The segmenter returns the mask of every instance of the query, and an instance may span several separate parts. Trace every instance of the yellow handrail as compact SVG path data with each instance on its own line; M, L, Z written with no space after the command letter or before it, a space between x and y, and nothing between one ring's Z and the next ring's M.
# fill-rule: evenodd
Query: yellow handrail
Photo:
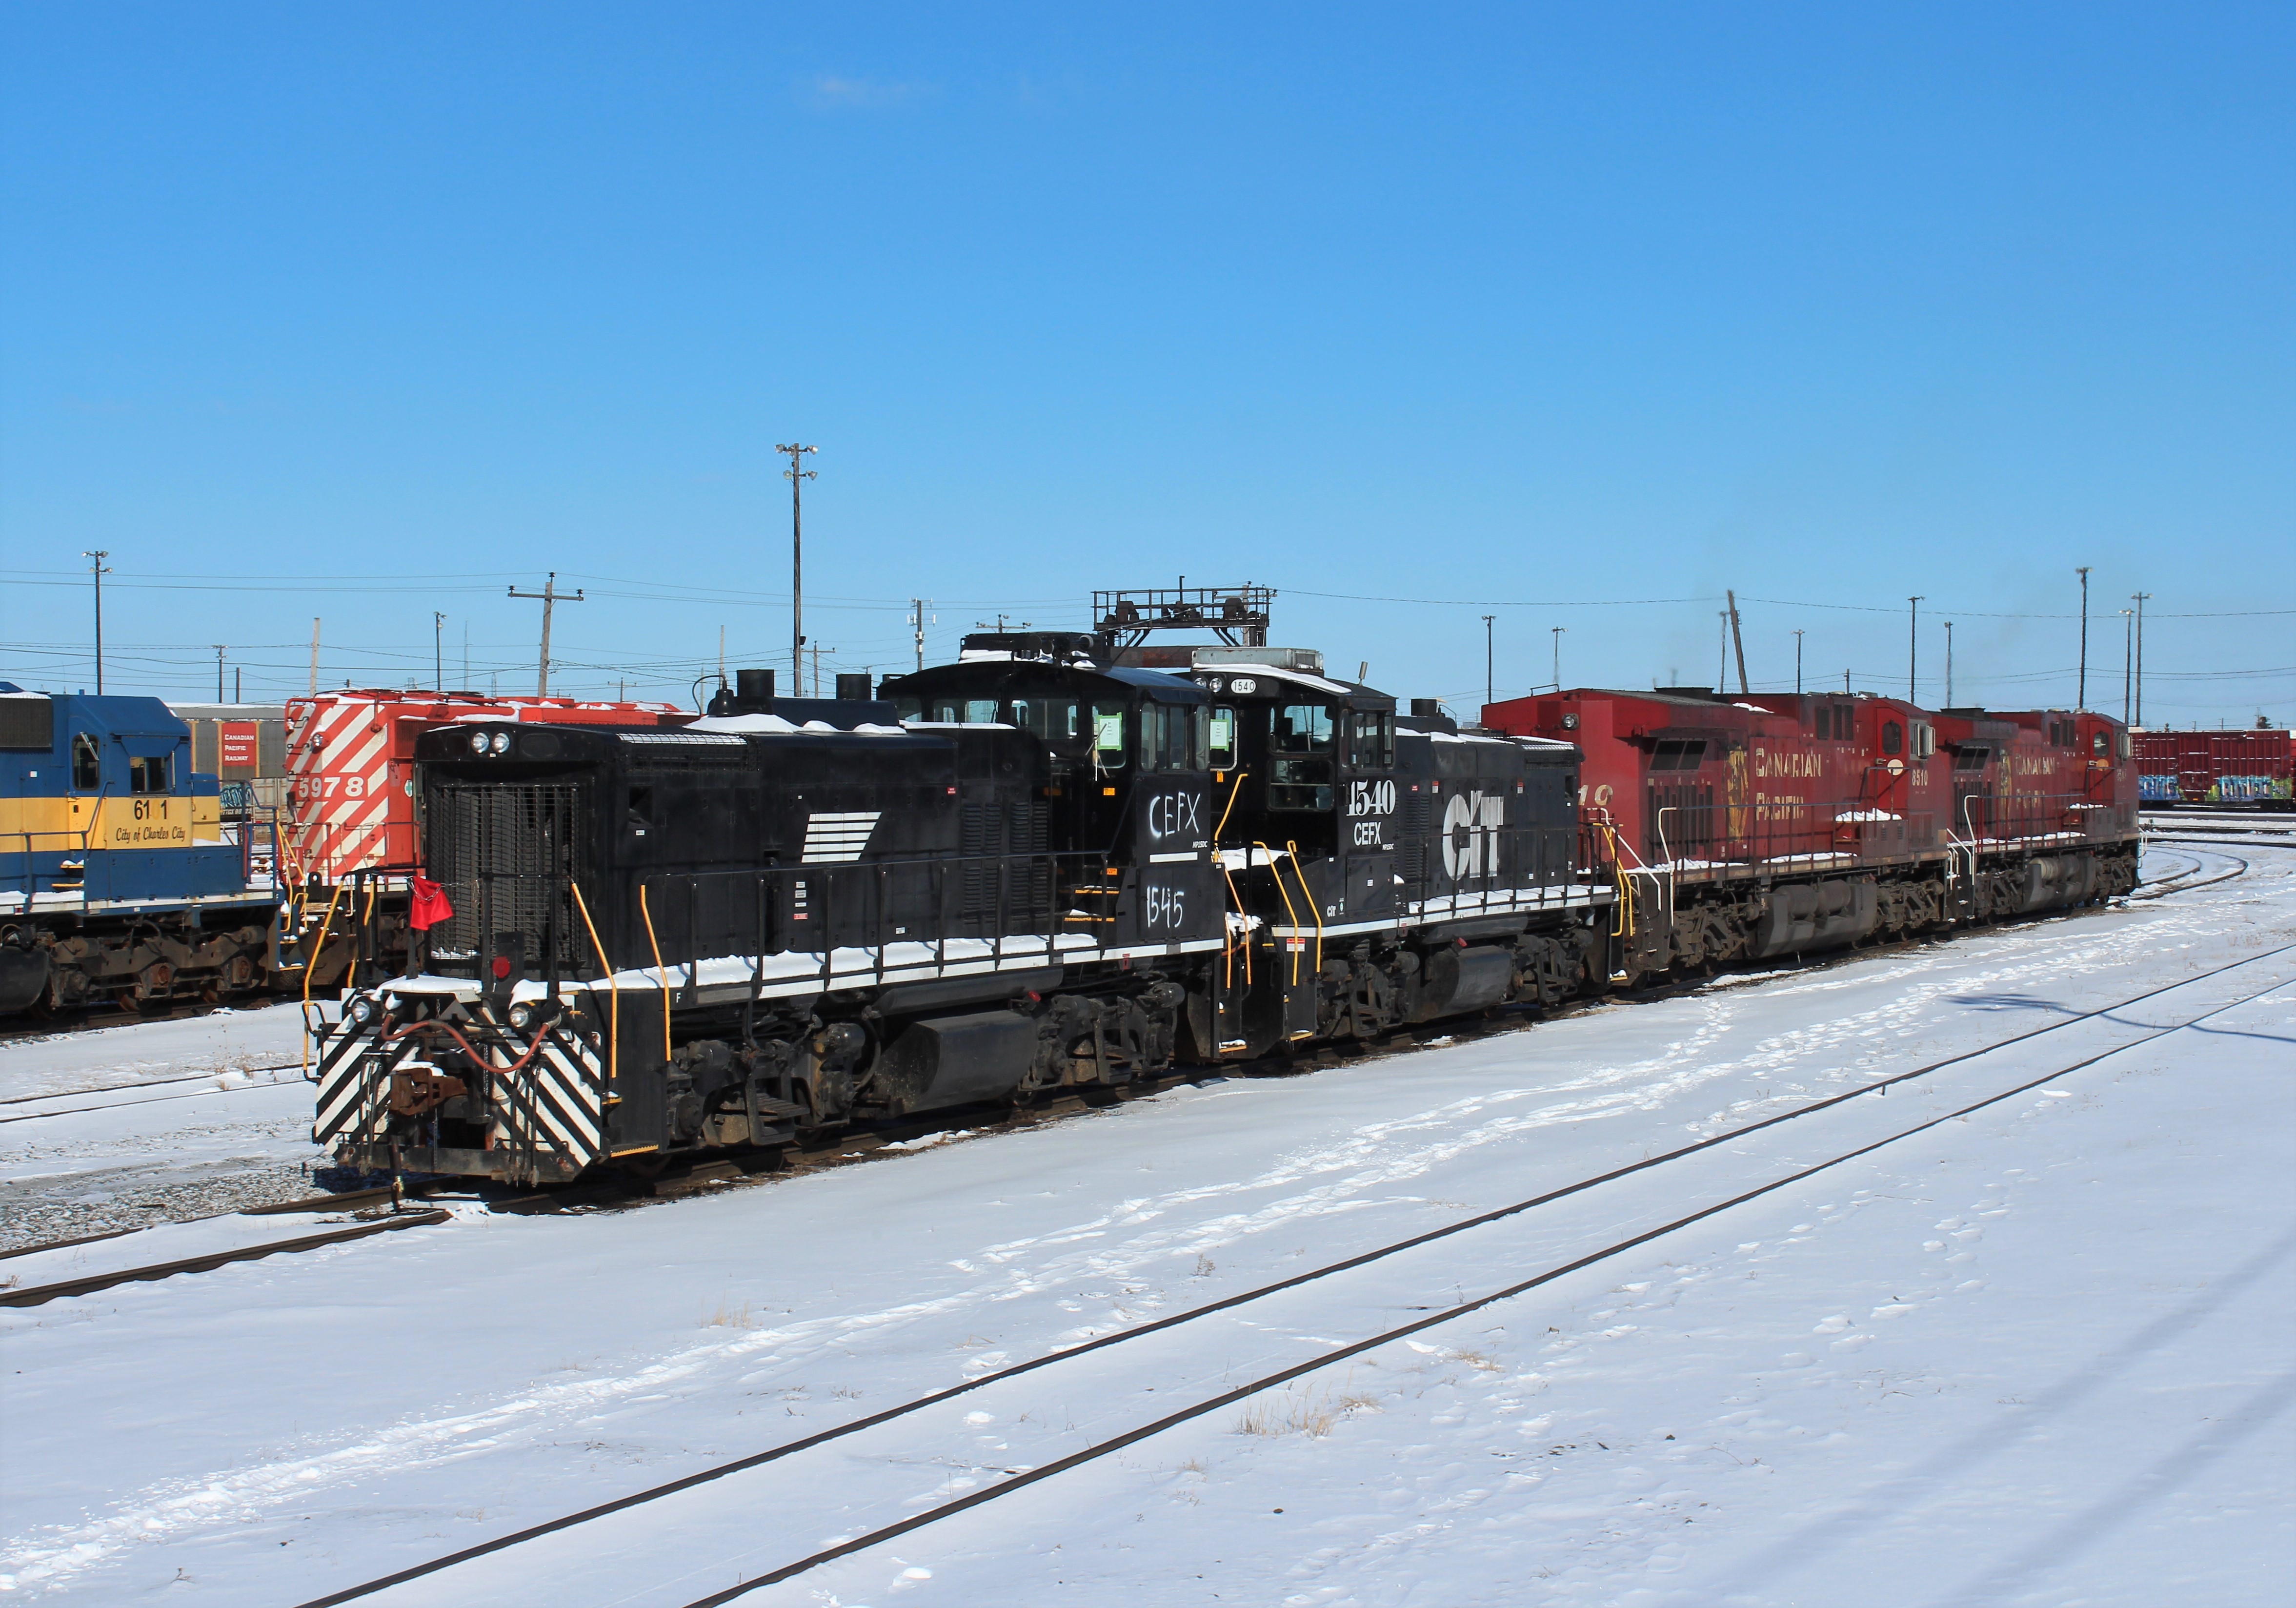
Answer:
M1242 783L1248 775L1248 771L1239 770L1231 787L1230 796L1216 827L1211 843L1216 850L1218 847L1220 834L1223 831L1239 794Z
M1316 927L1316 944L1313 973L1319 980L1321 973L1321 954L1324 939L1324 925L1319 904L1306 882L1299 860L1296 842L1287 841L1287 850L1291 853L1293 875L1300 884Z
M1274 851L1264 843L1255 841L1251 846L1267 853L1276 888L1291 919L1291 925L1296 933L1299 927L1296 910L1285 888L1280 869L1274 861ZM1292 986L1296 987L1299 980L1300 949L1295 948L1292 950Z
M619 990L614 973L603 950L578 882L570 880L570 886L609 986L610 998L610 1016L609 1074L610 1081L618 1081L619 1030Z
M663 999L662 1033L665 1062L671 1060L671 1028L670 1024L671 992L650 914L645 886L642 882L639 889L641 910L658 973L660 979Z
M1240 947L1243 954L1246 986L1250 987L1253 979L1249 917L1232 877L1223 862L1218 862L1218 849L1215 856L1231 899L1234 902L1238 915L1245 919L1245 929L1240 939L1232 933L1225 933L1224 956L1225 965L1224 987L1233 987L1234 951Z
M303 984L301 1002L306 1027L302 1050L302 1071L308 1076L309 1062L309 1019L308 1011L313 970L322 951L336 906L343 890L338 884L331 899L314 947L305 956Z
M371 881L367 903L362 921L363 927L371 926L379 888L374 881ZM350 964L348 970L344 987L347 993L355 988L357 962L357 951L355 946Z

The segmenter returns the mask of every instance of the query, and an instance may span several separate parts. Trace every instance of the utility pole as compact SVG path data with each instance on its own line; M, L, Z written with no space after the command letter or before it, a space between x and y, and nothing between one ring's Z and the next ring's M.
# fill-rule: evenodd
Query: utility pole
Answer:
M554 571L548 573L544 589L537 593L522 593L514 587L509 588L509 597L543 601L537 697L547 697L554 610L557 602L578 603L585 600L582 588L570 595L556 593Z
M924 628L926 600L912 599L913 605L912 620L914 626L916 667L919 671L924 669L925 631Z
M234 703L243 702L243 689L241 667L234 667L233 677Z
M1796 638L1796 692L1798 696L1803 693L1803 630L1798 628L1792 632Z
M2079 663L2076 710L2086 710L2086 675L2088 578L2092 566L2080 566L2076 569L2080 580L2081 598L2079 647Z
M2143 623L2144 603L2153 595L2140 593L2132 595L2136 604L2136 618L2135 713L2134 724L2141 727L2143 724L2142 699L2143 645Z
M102 576L108 571L102 562L108 555L108 550L83 550L83 555L91 557L94 594L95 683L98 696L103 693L102 623L101 586Z
M1480 617L1486 627L1487 671L1486 705L1494 701L1494 662L1493 629L1494 615L1487 614Z
M1553 669L1555 689L1559 693L1562 689L1560 672L1560 636L1566 631L1568 628L1556 627L1550 628L1554 638L1554 653Z
M1728 608L1729 633L1734 652L1742 698L1751 696L1744 662L1740 617L1735 604L1734 590L1725 589Z
M795 685L801 693L804 679L802 610L801 489L803 480L817 478L816 472L802 469L802 454L818 451L816 446L793 443L777 445L775 451L791 455L791 467L782 472L791 482L792 492L792 678Z
M321 636L321 617L314 617L309 669L309 696L316 698L319 689L319 663Z
M442 611L434 611L434 689L443 693L443 623L446 617Z
M1916 703L1918 631L1918 603L1923 600L1921 595L1909 597L1911 611L1909 628L1909 658L1908 703Z
M817 643L811 644L812 660L812 696L817 700L821 695L821 656L824 649Z
M217 701L221 704L224 701L225 667L226 644L215 644L217 660Z
M1955 707L1953 693L1953 622L1948 620L1944 625L1946 639L1946 695L1944 707L1951 708Z
M1730 613L1726 609L1718 612L1719 620L1718 660L1718 674L1714 688L1718 696L1726 691Z
M2125 727L2130 723L2133 670L2133 610L2121 610L2120 613L2124 619L2124 707L2122 721Z

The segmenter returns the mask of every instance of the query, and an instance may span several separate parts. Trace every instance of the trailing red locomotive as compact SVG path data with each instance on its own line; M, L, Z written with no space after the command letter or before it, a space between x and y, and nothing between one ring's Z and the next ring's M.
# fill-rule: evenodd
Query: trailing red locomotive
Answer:
M2136 884L2136 792L2127 730L2095 713L1927 711L1902 700L1867 695L1724 695L1700 687L1639 692L1576 689L1487 705L1485 726L1513 735L1572 741L1583 749L1581 812L1615 853L1632 908L1620 968L1628 976L1814 950L2073 905L2127 891Z

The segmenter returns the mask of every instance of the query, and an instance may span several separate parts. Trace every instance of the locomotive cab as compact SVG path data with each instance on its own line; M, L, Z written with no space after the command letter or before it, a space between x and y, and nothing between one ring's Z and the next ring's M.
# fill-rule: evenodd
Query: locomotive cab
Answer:
M1216 800L1208 762L1211 733L1202 691L1184 678L1158 672L1006 653L987 658L977 647L967 660L885 681L881 691L912 732L999 727L1023 734L1040 752L1049 845L1062 868L1066 923L1105 941L1181 942L1218 928L1211 841Z
M1323 677L1319 653L1269 648L1219 656L1258 662L1201 662L1195 677L1211 700L1210 762L1218 798L1218 830L1224 861L1250 908L1296 928L1390 919L1396 910L1398 787L1395 699L1373 688Z

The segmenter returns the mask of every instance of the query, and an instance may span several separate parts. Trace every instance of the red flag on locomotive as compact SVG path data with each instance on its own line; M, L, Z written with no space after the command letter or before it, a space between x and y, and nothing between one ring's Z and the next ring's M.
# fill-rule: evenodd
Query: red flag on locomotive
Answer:
M409 924L417 931L423 931L453 919L455 912L443 886L417 873L412 879Z

